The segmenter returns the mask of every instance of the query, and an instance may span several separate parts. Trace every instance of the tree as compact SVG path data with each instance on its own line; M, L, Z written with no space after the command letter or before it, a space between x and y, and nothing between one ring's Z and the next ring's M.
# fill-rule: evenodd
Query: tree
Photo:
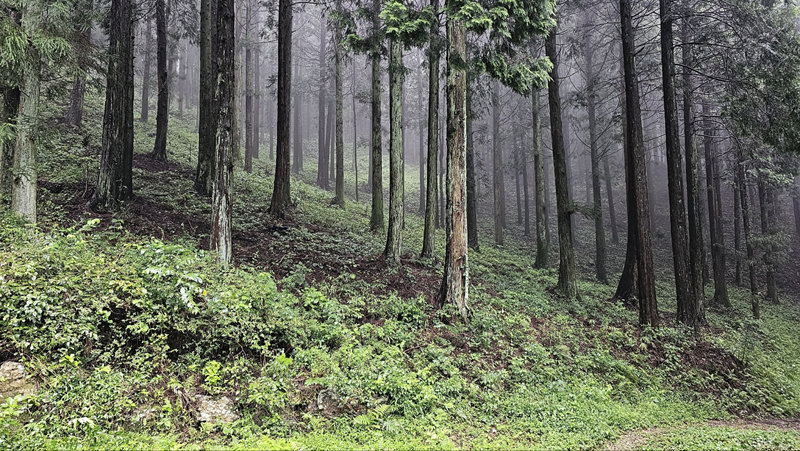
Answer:
M620 0L620 11L622 35L622 49L625 91L626 145L626 178L629 202L628 209L634 214L629 214L629 221L633 220L633 229L635 240L633 249L629 248L628 252L634 251L635 255L636 269L633 275L636 279L636 286L639 303L639 323L643 325L658 326L659 320L655 288L650 229L649 208L646 166L644 155L644 149L638 81L634 59L635 48L631 14L631 0ZM632 275L623 273L623 277Z
M290 118L292 43L291 37L292 31L292 6L290 0L279 0L278 35L278 83L277 92L278 97L276 166L270 212L273 217L283 218L290 203Z
M335 81L335 109L336 119L335 160L336 170L334 204L340 207L344 207L345 202L344 193L344 152L343 129L343 88L342 59L343 31L341 25L337 24L334 31L334 59ZM336 5L337 15L341 16L341 0L337 0Z
M70 105L65 114L65 122L73 127L80 127L82 123L84 106L84 101L86 86L86 68L89 64L89 58L87 58L91 48L91 29L93 24L92 15L92 0L80 0L75 2L75 19L76 24L72 41L73 47L79 49L76 53L79 67L75 71L73 84L70 96Z
M564 143L559 86L558 63L556 44L556 30L555 26L545 40L545 46L546 54L552 64L551 78L548 85L552 145L556 193L557 218L559 241L559 265L557 290L561 295L571 299L579 297L576 280L571 218L572 208L569 203L566 152Z
M495 243L498 245L503 245L503 229L505 226L505 197L504 168L500 130L500 112L499 83L495 80L492 85L491 97L492 109L492 147L493 175L494 221Z
M425 195L423 243L421 254L422 258L431 258L434 246L434 238L437 203L437 190L438 186L437 179L438 170L437 161L439 144L438 140L439 130L439 62L441 47L439 32L440 25L437 17L431 25L428 52L428 66L429 70L428 89L427 146L426 175L425 183L426 191ZM438 0L431 0L430 4L435 13L438 9Z
M112 0L110 16L109 52L102 139L98 184L91 203L92 208L107 211L117 210L120 202L130 199L133 193L132 176L133 144L133 57L132 0Z
M446 213L445 224L446 243L443 279L439 295L439 306L452 302L456 305L463 320L468 321L470 310L468 301L469 281L467 240L466 197L466 137L467 115L466 100L467 96L466 49L466 36L465 23L455 18L457 11L453 5L454 0L447 0L447 37L448 43L447 66L447 135Z
M389 101L390 133L390 169L388 229L386 246L383 254L387 261L397 264L400 262L402 225L404 208L403 201L404 173L402 129L402 93L405 67L403 65L402 49L403 45L399 37L390 37L389 52L389 83L390 97Z
M234 0L216 0L217 7L216 14L217 23L215 45L216 65L218 72L214 85L215 93L214 100L217 118L215 156L212 190L212 208L210 249L216 252L217 262L228 266L232 257L232 203L231 194L234 160L234 129L236 125L234 119L236 84L234 27L235 23Z
M673 47L673 12L672 0L659 0L661 23L661 54L662 78L666 140L667 165L671 239L673 258L674 275L677 299L677 320L689 327L698 327L698 296L703 296L695 282L693 275L689 273L688 254L688 241L686 231L686 217L684 201L682 159L680 151L677 105L674 83L675 77Z
M197 193L203 195L210 195L215 171L214 163L216 159L216 137L217 115L214 100L217 71L215 50L217 18L216 20L217 0L201 0L199 45L200 49L199 111L198 144L198 160L194 184L194 188Z
M475 169L475 155L473 129L473 120L474 112L472 104L472 78L469 72L467 74L467 109L466 154L466 204L467 218L468 240L468 247L478 252L479 250L477 211L477 195Z
M329 189L329 185L326 152L327 154L326 137L326 122L325 111L327 100L327 96L326 87L328 82L327 71L327 59L326 55L327 41L327 20L325 15L323 14L320 24L320 44L318 60L319 70L318 109L318 153L317 176L317 184L320 188Z
M545 180L545 172L541 138L541 124L539 100L540 93L540 89L534 89L531 93L533 123L532 128L533 164L534 168L535 189L536 243L536 254L534 266L538 268L544 268L548 266L548 241L546 235L546 227L547 216L545 196L546 187Z
M155 0L156 10L157 61L157 74L158 88L156 122L156 135L153 150L151 154L153 159L167 161L166 145L168 122L169 95L167 57L167 13L166 0Z
M146 18L144 56L144 60L142 81L140 121L144 123L148 122L149 118L149 104L151 77L152 29L152 21L150 18ZM202 42L201 44L201 52L203 51ZM203 96L202 89L201 91L201 96Z

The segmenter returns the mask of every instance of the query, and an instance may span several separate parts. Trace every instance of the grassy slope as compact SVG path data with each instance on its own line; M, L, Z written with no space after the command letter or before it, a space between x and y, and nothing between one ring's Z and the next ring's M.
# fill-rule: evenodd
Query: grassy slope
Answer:
M43 233L26 231L5 216L0 247L0 308L4 312L0 347L3 357L24 360L43 387L37 397L4 405L0 414L0 446L170 446L178 442L266 448L367 447L498 447L587 448L599 446L629 430L743 414L797 415L800 410L798 312L794 307L766 306L762 322L748 321L746 292L733 289L735 312L710 314L711 328L700 343L672 329L638 331L634 313L607 301L612 289L584 280L581 302L562 300L549 293L556 271L533 269L530 244L512 237L502 250L485 244L480 253L470 253L474 317L468 326L458 323L450 307L436 313L429 307L439 265L408 258L403 268L393 269L370 263L381 251L383 237L368 234L367 205L348 202L345 211L329 207L330 194L303 182L315 179L315 162L307 159L305 173L292 181L297 207L286 229L273 227L265 213L271 187L263 157L252 175L236 172L236 234L239 239L240 268L222 272L202 251L206 202L191 195L191 172L195 135L174 117L169 142L171 159L187 170L152 171L152 165L142 158L135 174L139 200L119 216L138 233L124 233L105 216L97 227L63 228L77 213L63 204L79 205L86 188L83 177L94 169L93 155L82 155L81 138L54 127L45 141L43 176L53 185L43 191ZM202 428L191 417L192 397L199 392L234 396L243 419L226 427ZM421 218L408 214L404 242L412 255L421 241ZM137 125L137 153L149 151L153 124ZM662 312L675 311L666 276L660 282ZM408 170L406 196L412 205L417 199L415 167ZM97 145L99 127L89 126L88 143ZM409 286L419 288L420 296L393 294ZM714 438L716 433L698 428L701 437ZM96 103L89 124L99 122ZM257 268L266 268L282 280L277 281Z

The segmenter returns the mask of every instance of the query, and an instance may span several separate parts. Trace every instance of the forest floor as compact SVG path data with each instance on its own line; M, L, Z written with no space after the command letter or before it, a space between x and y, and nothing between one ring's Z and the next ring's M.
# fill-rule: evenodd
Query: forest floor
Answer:
M385 237L368 231L368 192L356 203L353 171L346 173L348 202L344 210L330 206L331 193L316 187L316 155L306 155L305 170L291 179L294 207L286 220L274 221L266 214L272 186L266 144L252 174L235 171L234 267L223 271L207 255L210 203L191 192L197 135L191 117L170 120L169 163L154 161L146 155L152 145L153 124L136 123L135 198L114 216L87 211L95 170L101 105L90 98L86 130L76 134L53 120L52 133L43 141L39 231L23 228L5 215L0 237L0 306L4 312L0 338L0 360L21 360L40 388L36 395L0 408L0 447L211 447L300 449L331 448L707 448L800 448L800 432L791 418L800 416L800 337L796 332L800 312L788 296L780 306L765 305L761 322L750 321L748 292L731 286L732 311L709 310L709 326L698 339L676 328L638 329L635 312L609 300L614 287L592 281L593 241L589 224L580 221L577 234L581 300L562 299L552 294L557 271L532 268L532 244L512 220L504 247L493 246L490 221L481 223L482 251L470 253L472 320L465 326L450 305L436 312L431 305L440 283L443 233L437 230L435 259L417 258L422 232L416 177L406 175L407 212L402 266L388 266L379 258ZM214 426L197 421L198 399L211 396L231 399L240 418L232 424ZM675 306L671 279L659 274L657 287L663 323L672 326ZM609 244L609 267L618 272L624 252L624 232L618 244ZM656 233L656 258L666 274L669 245ZM366 152L364 148L359 181L366 181Z

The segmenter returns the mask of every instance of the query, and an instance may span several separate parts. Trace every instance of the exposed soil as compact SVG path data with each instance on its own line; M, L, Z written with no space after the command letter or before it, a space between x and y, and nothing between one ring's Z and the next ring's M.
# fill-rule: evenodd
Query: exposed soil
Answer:
M740 420L730 421L714 420L694 425L695 426L720 427L743 429L768 430L787 430L800 431L800 419L776 419L768 418L757 420ZM626 450L633 450L642 448L647 445L648 441L652 438L671 432L677 431L693 425L679 425L671 427L659 427L633 431L625 434L614 442L610 443L603 447L604 449L617 451Z

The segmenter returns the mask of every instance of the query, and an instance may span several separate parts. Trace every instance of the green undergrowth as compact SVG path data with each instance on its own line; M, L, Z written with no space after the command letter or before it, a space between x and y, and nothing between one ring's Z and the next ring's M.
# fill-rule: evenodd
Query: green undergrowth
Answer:
M651 437L643 447L645 449L659 450L666 449L701 450L715 449L719 450L740 449L763 450L795 450L800 448L800 431L794 430L766 429L728 426L698 426L681 428Z
M608 299L614 288L583 279L580 300L565 300L551 294L557 275L554 269L534 269L530 243L510 235L502 249L485 243L479 252L470 253L472 319L464 325L451 305L435 311L426 296L402 297L391 290L379 292L351 271L311 283L317 251L378 258L383 236L369 234L366 204L349 201L344 210L329 206L331 194L304 182L315 174L313 157L307 157L306 172L292 179L295 224L290 232L266 236L293 252L308 255L307 261L289 268L281 279L258 268L258 258L224 269L198 246L204 236L144 236L126 230L135 211L124 211L118 219L67 221L58 209L46 214L39 229L21 224L2 209L0 233L0 360L21 360L40 387L35 395L7 400L0 408L0 448L165 448L177 446L282 449L351 448L597 448L628 430L741 415L799 415L800 403L798 313L795 307L767 305L759 322L748 320L746 292L732 289L734 311L709 313L711 326L700 340L672 327L639 330L635 313ZM136 195L198 216L207 213L205 202L191 194L191 179L179 174L193 163L192 119L172 121L170 157L179 169L159 172L135 170ZM245 234L264 227L271 184L263 158L252 175L236 172L235 231ZM198 395L230 397L241 418L227 425L200 425L195 414ZM51 177L63 183L79 183L86 152L63 146L52 154L63 160L64 171ZM422 234L421 218L408 213L404 235L405 251L416 253ZM150 124L137 124L137 154L148 152ZM440 271L442 234L437 234L437 261L419 263L433 273ZM659 279L664 288L661 304L666 316L674 308L666 281Z

